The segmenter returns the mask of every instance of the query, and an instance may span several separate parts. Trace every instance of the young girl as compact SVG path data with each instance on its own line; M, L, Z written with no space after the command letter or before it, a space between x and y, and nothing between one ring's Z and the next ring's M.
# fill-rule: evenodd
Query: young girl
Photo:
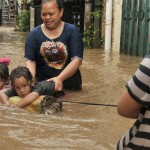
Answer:
M0 58L0 91L3 89L11 87L9 85L9 68L8 67L10 60L9 58Z
M21 66L22 67L18 67L13 70L12 71L10 75L11 84L12 88L0 93L0 102L9 106L13 106L12 105L9 101L9 98L14 96L18 96L21 97L21 101L15 105L18 106L16 107L23 108L27 106L34 101L40 97L40 95L47 95L52 96L54 92L54 86L55 88L54 82L42 81L43 82L34 83L33 77L32 77L31 73L28 68Z

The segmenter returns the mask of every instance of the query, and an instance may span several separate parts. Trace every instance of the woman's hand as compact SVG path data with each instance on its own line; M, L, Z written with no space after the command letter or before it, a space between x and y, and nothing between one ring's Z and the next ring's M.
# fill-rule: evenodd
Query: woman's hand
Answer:
M63 83L61 79L58 77L55 77L51 78L47 80L48 82L53 81L55 84L55 91L61 91L63 87Z

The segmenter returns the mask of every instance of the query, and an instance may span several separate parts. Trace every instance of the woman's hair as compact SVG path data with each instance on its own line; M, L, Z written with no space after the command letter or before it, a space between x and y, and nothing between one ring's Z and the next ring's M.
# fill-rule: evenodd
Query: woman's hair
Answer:
M9 69L6 63L0 63L0 80L4 82L6 82L8 80L9 76Z
M10 79L13 86L14 81L18 78L23 77L28 81L32 81L33 78L31 73L29 69L26 67L20 66L12 70L10 74Z
M60 0L42 0L42 1L41 5L49 2L55 1L57 5L59 10L61 10L63 8L62 1Z

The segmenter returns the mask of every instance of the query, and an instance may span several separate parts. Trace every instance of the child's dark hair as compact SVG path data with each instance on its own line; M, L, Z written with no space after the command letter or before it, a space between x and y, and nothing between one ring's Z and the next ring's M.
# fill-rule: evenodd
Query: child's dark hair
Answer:
M12 86L15 80L16 79L22 77L23 77L28 81L32 81L33 78L31 73L29 69L28 68L23 66L20 66L12 70L10 74L10 79L12 84Z
M40 4L44 4L52 1L56 1L56 3L58 7L59 11L60 10L63 8L62 1L60 0L42 0L42 3Z
M0 63L0 80L4 82L6 82L8 80L9 76L9 69L6 63Z

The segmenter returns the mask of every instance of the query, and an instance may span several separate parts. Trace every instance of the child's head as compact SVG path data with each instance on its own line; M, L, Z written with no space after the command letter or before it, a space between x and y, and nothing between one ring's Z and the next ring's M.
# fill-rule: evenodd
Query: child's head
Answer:
M18 96L23 97L24 97L30 93L32 89L33 83L33 78L31 73L28 68L21 66L19 67L18 67L11 71L10 78L12 86L18 95Z
M6 63L0 63L0 90L4 89L3 88L9 80L9 69Z

